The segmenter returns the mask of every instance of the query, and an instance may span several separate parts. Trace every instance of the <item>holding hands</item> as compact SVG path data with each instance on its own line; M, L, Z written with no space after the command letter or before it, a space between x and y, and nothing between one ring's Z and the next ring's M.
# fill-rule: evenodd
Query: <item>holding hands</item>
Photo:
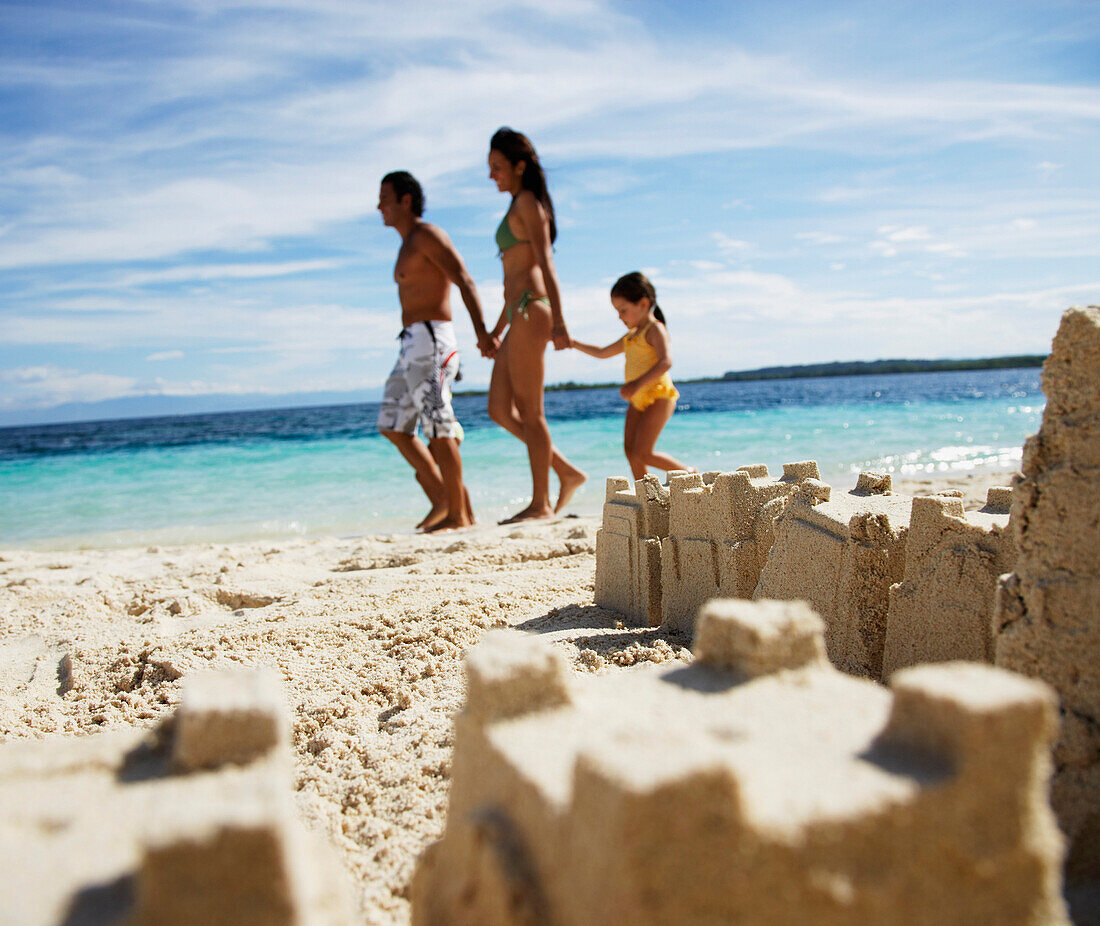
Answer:
M493 359L500 347L500 337L487 331L483 330L477 337L478 348L482 356L488 359Z

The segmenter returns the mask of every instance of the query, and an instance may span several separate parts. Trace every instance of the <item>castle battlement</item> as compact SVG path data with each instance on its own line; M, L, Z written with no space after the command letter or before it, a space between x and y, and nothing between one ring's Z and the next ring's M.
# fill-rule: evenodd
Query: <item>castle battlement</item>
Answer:
M775 524L776 537L752 597L807 601L822 615L826 625L826 645L832 662L847 672L876 679L881 678L890 586L903 578L912 497L892 492L889 474L862 473L850 492L835 492L816 480L807 480Z
M466 708L457 719L453 784L445 834L420 859L412 891L414 924L631 924L725 922L844 926L967 922L1017 926L1068 924L1059 891L1061 840L1044 794L1049 774L1047 751L1055 732L1054 697L1045 686L987 666L952 664L906 670L895 677L892 690L838 672L825 659L823 621L802 603L727 600L710 602L698 618L695 663L673 669L654 667L600 677L571 677L553 645L496 630L468 658L470 691L491 673L507 711ZM557 660L566 695L548 702L529 681Z
M980 511L965 513L960 498L940 496L916 497L912 501L903 580L890 588L882 672L884 677L901 668L919 663L964 660L993 663L993 605L998 577L1012 569L1016 559L1016 547L1008 527L1011 489L996 486L988 491L986 504Z

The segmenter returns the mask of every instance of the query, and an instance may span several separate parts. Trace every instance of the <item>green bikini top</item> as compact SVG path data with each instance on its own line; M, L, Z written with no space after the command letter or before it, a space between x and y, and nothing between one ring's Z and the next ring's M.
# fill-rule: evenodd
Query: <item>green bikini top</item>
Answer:
M516 245L529 242L517 238L512 231L507 221L508 213L506 212L499 225L495 235L495 240L501 253Z

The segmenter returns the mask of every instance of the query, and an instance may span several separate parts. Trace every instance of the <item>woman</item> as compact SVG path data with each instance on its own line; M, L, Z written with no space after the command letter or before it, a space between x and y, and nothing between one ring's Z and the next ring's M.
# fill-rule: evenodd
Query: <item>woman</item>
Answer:
M562 313L560 291L551 251L556 235L554 212L543 171L531 142L522 134L503 127L492 137L488 161L490 179L513 199L496 233L504 275L504 309L492 333L493 339L505 336L496 354L489 392L489 413L492 419L527 445L533 484L531 504L502 523L549 518L562 509L587 477L553 448L543 406L544 352L551 339L558 351L571 344ZM549 492L549 471L552 467L561 481L557 504L551 507Z

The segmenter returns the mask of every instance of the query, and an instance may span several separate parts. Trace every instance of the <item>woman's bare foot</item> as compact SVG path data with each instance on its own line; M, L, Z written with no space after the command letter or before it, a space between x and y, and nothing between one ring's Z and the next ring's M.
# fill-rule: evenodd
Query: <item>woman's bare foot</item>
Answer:
M586 473L575 468L571 468L563 473L559 472L560 490L557 502L554 508L554 514L559 513L569 502L577 490L587 479Z
M511 524L531 520L546 519L554 517L554 512L548 505L542 506L529 505L529 506L516 514L497 523L502 525Z
M462 516L453 518L449 516L427 528L422 531L425 533L430 533L461 530L473 527L476 522L463 514Z
M433 529L447 517L449 509L445 500L443 502L433 505L428 514L416 525L415 530L422 532L427 532Z

